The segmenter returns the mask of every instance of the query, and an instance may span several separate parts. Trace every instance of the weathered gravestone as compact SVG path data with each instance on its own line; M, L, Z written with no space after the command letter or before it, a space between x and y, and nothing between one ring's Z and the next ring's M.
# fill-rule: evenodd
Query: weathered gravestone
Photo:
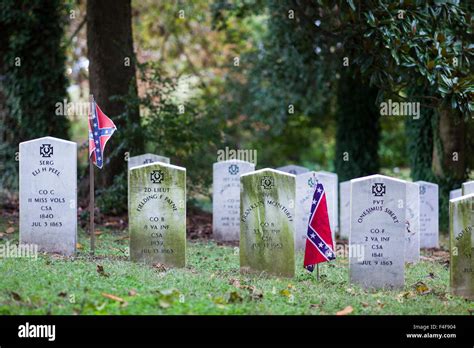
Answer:
M339 229L340 237L344 239L348 239L350 230L350 181L346 181L339 184Z
M317 182L316 172L313 171L305 173L296 176L296 190L295 223L295 246L296 250L305 250L306 238L311 209L313 197Z
M240 234L240 219L239 215L240 207L240 175L250 172L255 170L255 164L246 161L234 160L215 162L213 168L213 232L215 240L226 241L238 241Z
M305 167L300 166L296 165L289 165L285 166L276 168L277 170L295 175L298 175L309 172L309 171L310 170Z
M39 251L59 253L70 256L75 254L77 234L77 143L51 137L44 137L20 143L20 170L19 183L20 205L20 244L36 244Z
M133 156L128 159L128 170L129 170L133 167L142 165L147 164L158 162L169 164L171 160L167 157L162 156L148 153L146 154L135 156Z
M451 190L450 193L449 198L450 200L461 197L463 195L462 190L462 188L460 189Z
M153 163L131 168L129 172L128 206L129 216L130 248L130 256L132 261L143 262L150 264L159 263L170 266L185 267L186 237L186 169L165 163Z
M474 181L470 181L462 184L462 195L466 195L474 193Z
M420 194L419 185L411 182L406 182L406 228L405 251L405 262L414 263L419 262L420 252Z
M334 243L335 243L335 233L339 231L338 212L338 178L337 174L325 171L318 171L317 174L318 181L322 184L326 192L327 206L331 230Z
M438 185L433 183L422 181L415 182L420 185L420 248L439 248L439 218Z
M404 286L404 256L406 209L405 205L406 195L406 182L381 175L370 176L351 180L351 227L349 244L350 272L350 282L358 284L365 288L399 288Z
M450 285L452 293L462 296L469 299L474 300L474 194L470 194L450 201Z
M294 242L295 228L295 175L289 174L271 169L262 169L241 176L240 219L240 263L241 271L265 272L280 276L293 277L295 270L295 246Z

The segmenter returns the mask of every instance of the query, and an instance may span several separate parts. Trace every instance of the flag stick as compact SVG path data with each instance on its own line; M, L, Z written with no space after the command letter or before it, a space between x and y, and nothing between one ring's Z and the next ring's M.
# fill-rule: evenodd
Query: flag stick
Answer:
M321 280L320 279L319 268L319 264L320 263L316 264L316 269L317 281Z
M90 186L89 184L90 192L89 208L90 212L90 231L91 237L90 235L91 241L91 255L94 255L95 251L95 235L94 208L95 204L94 200L95 196L94 187L94 165L90 156L89 157L89 170ZM90 95L90 99L91 117L93 112L92 107L93 109L93 97L94 96ZM89 121L90 123L90 118Z
M89 205L90 213L90 223L91 243L91 255L94 255L95 251L95 234L94 213L94 166L91 160L90 161L90 167L89 171L90 181L90 201Z

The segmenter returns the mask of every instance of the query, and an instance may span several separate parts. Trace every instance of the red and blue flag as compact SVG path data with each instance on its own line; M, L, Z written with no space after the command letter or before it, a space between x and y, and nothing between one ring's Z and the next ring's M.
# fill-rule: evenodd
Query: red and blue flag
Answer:
M89 119L89 156L98 168L102 168L104 161L104 153L105 145L117 128L111 119L104 114L93 98L92 97Z
M325 190L322 184L318 183L314 192L307 233L304 261L304 267L311 272L313 271L316 264L333 260L336 258L334 251L334 245L329 220Z

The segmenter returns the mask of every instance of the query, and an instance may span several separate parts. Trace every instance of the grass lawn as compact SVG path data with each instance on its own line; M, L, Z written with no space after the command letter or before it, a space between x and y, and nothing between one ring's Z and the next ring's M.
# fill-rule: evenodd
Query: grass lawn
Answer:
M449 272L445 262L432 257L406 268L406 285L403 290L369 292L348 283L348 260L340 257L336 262L321 265L321 281L317 281L314 275L297 266L297 275L293 280L254 275L240 275L238 248L218 245L209 241L188 242L187 267L183 269L166 269L159 265L149 266L128 262L128 240L127 231L104 229L97 237L97 256L90 259L87 236L81 231L79 237L78 257L72 258L41 254L36 260L15 258L0 259L0 314L335 314L343 309L348 314L459 314L468 315L474 312L474 303L449 294ZM0 221L0 231L9 231L0 234L0 244L18 242L18 232L16 227L10 228L6 221ZM302 266L302 253L297 257L297 264Z

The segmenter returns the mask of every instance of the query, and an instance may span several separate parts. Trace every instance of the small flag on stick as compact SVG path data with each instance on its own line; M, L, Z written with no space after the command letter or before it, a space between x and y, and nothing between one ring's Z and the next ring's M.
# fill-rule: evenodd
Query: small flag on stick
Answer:
M93 256L95 252L95 233L94 210L95 203L94 200L94 165L101 169L104 163L104 150L107 142L116 130L116 126L110 118L105 115L96 103L92 95L90 97L90 109L88 122L89 134L89 151L90 167L89 171L90 175L90 199L89 203L90 217L91 251Z
M95 102L93 96L91 96L91 113L89 119L89 156L94 164L100 169L103 167L104 159L104 151L106 143L117 129L112 120L104 114L100 108Z
M330 261L335 259L334 246L329 220L327 207L326 194L323 186L321 183L317 183L313 198L307 232L304 262L304 266L308 271L313 272L315 265L324 262Z

